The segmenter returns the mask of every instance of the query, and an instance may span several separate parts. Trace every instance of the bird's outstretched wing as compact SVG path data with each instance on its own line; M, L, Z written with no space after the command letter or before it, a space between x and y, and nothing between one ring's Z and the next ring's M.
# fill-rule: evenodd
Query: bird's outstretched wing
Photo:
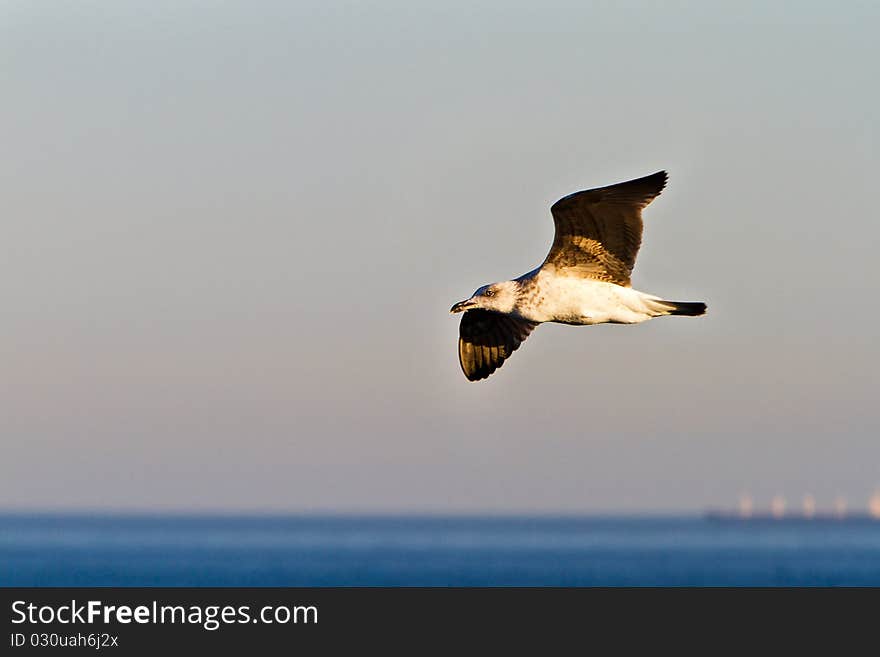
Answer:
M460 323L459 356L461 367L468 380L476 381L487 377L502 365L528 336L537 324L502 314L480 309L474 309L464 312Z
M645 177L609 186L577 192L558 200L551 208L555 226L554 242L543 266L552 266L560 274L570 273L580 276L630 286L630 277L641 242L643 224L640 212L664 189L668 177L664 170Z

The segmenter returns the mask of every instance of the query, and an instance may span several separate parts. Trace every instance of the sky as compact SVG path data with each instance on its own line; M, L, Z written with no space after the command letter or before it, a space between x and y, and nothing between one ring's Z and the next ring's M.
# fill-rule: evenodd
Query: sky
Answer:
M692 512L734 505L747 492L760 508L781 494L795 507L810 493L821 511L841 495L860 508L880 484L877 209L880 4L872 2L375 2L0 1L0 262L0 441L0 509L321 512L515 513ZM669 171L668 188L646 209L643 245L633 275L634 288L666 298L707 302L705 318L663 318L635 326L540 326L498 373L482 383L467 383L456 360L458 320L448 308L484 284L517 276L541 264L553 237L549 205L566 194L660 171Z

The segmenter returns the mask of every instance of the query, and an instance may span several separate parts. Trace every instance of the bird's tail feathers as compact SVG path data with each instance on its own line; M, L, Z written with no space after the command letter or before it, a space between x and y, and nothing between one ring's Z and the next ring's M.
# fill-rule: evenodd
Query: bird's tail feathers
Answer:
M683 302L675 301L661 300L655 303L662 308L663 314L668 315L693 316L700 316L705 314L707 307L705 303L701 302Z

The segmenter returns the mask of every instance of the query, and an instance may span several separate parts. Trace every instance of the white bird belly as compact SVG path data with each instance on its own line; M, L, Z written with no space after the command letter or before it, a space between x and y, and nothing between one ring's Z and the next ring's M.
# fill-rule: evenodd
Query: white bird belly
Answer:
M540 321L552 321L572 324L585 325L607 323L640 323L660 314L650 307L650 302L659 298L639 292L636 290L611 283L582 278L553 276L540 281L535 299L535 314L541 317Z

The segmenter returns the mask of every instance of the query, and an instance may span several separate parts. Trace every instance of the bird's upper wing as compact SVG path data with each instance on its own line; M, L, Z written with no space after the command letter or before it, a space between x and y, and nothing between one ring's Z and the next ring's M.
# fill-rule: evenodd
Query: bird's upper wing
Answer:
M551 208L555 226L554 242L543 266L552 266L560 273L572 272L577 275L629 286L631 273L640 246L643 226L640 212L664 189L668 177L664 170L645 177L605 187L577 192L558 200Z
M474 309L464 312L460 323L459 358L462 369L468 380L476 381L487 377L502 365L528 336L537 324L502 314L481 309Z

